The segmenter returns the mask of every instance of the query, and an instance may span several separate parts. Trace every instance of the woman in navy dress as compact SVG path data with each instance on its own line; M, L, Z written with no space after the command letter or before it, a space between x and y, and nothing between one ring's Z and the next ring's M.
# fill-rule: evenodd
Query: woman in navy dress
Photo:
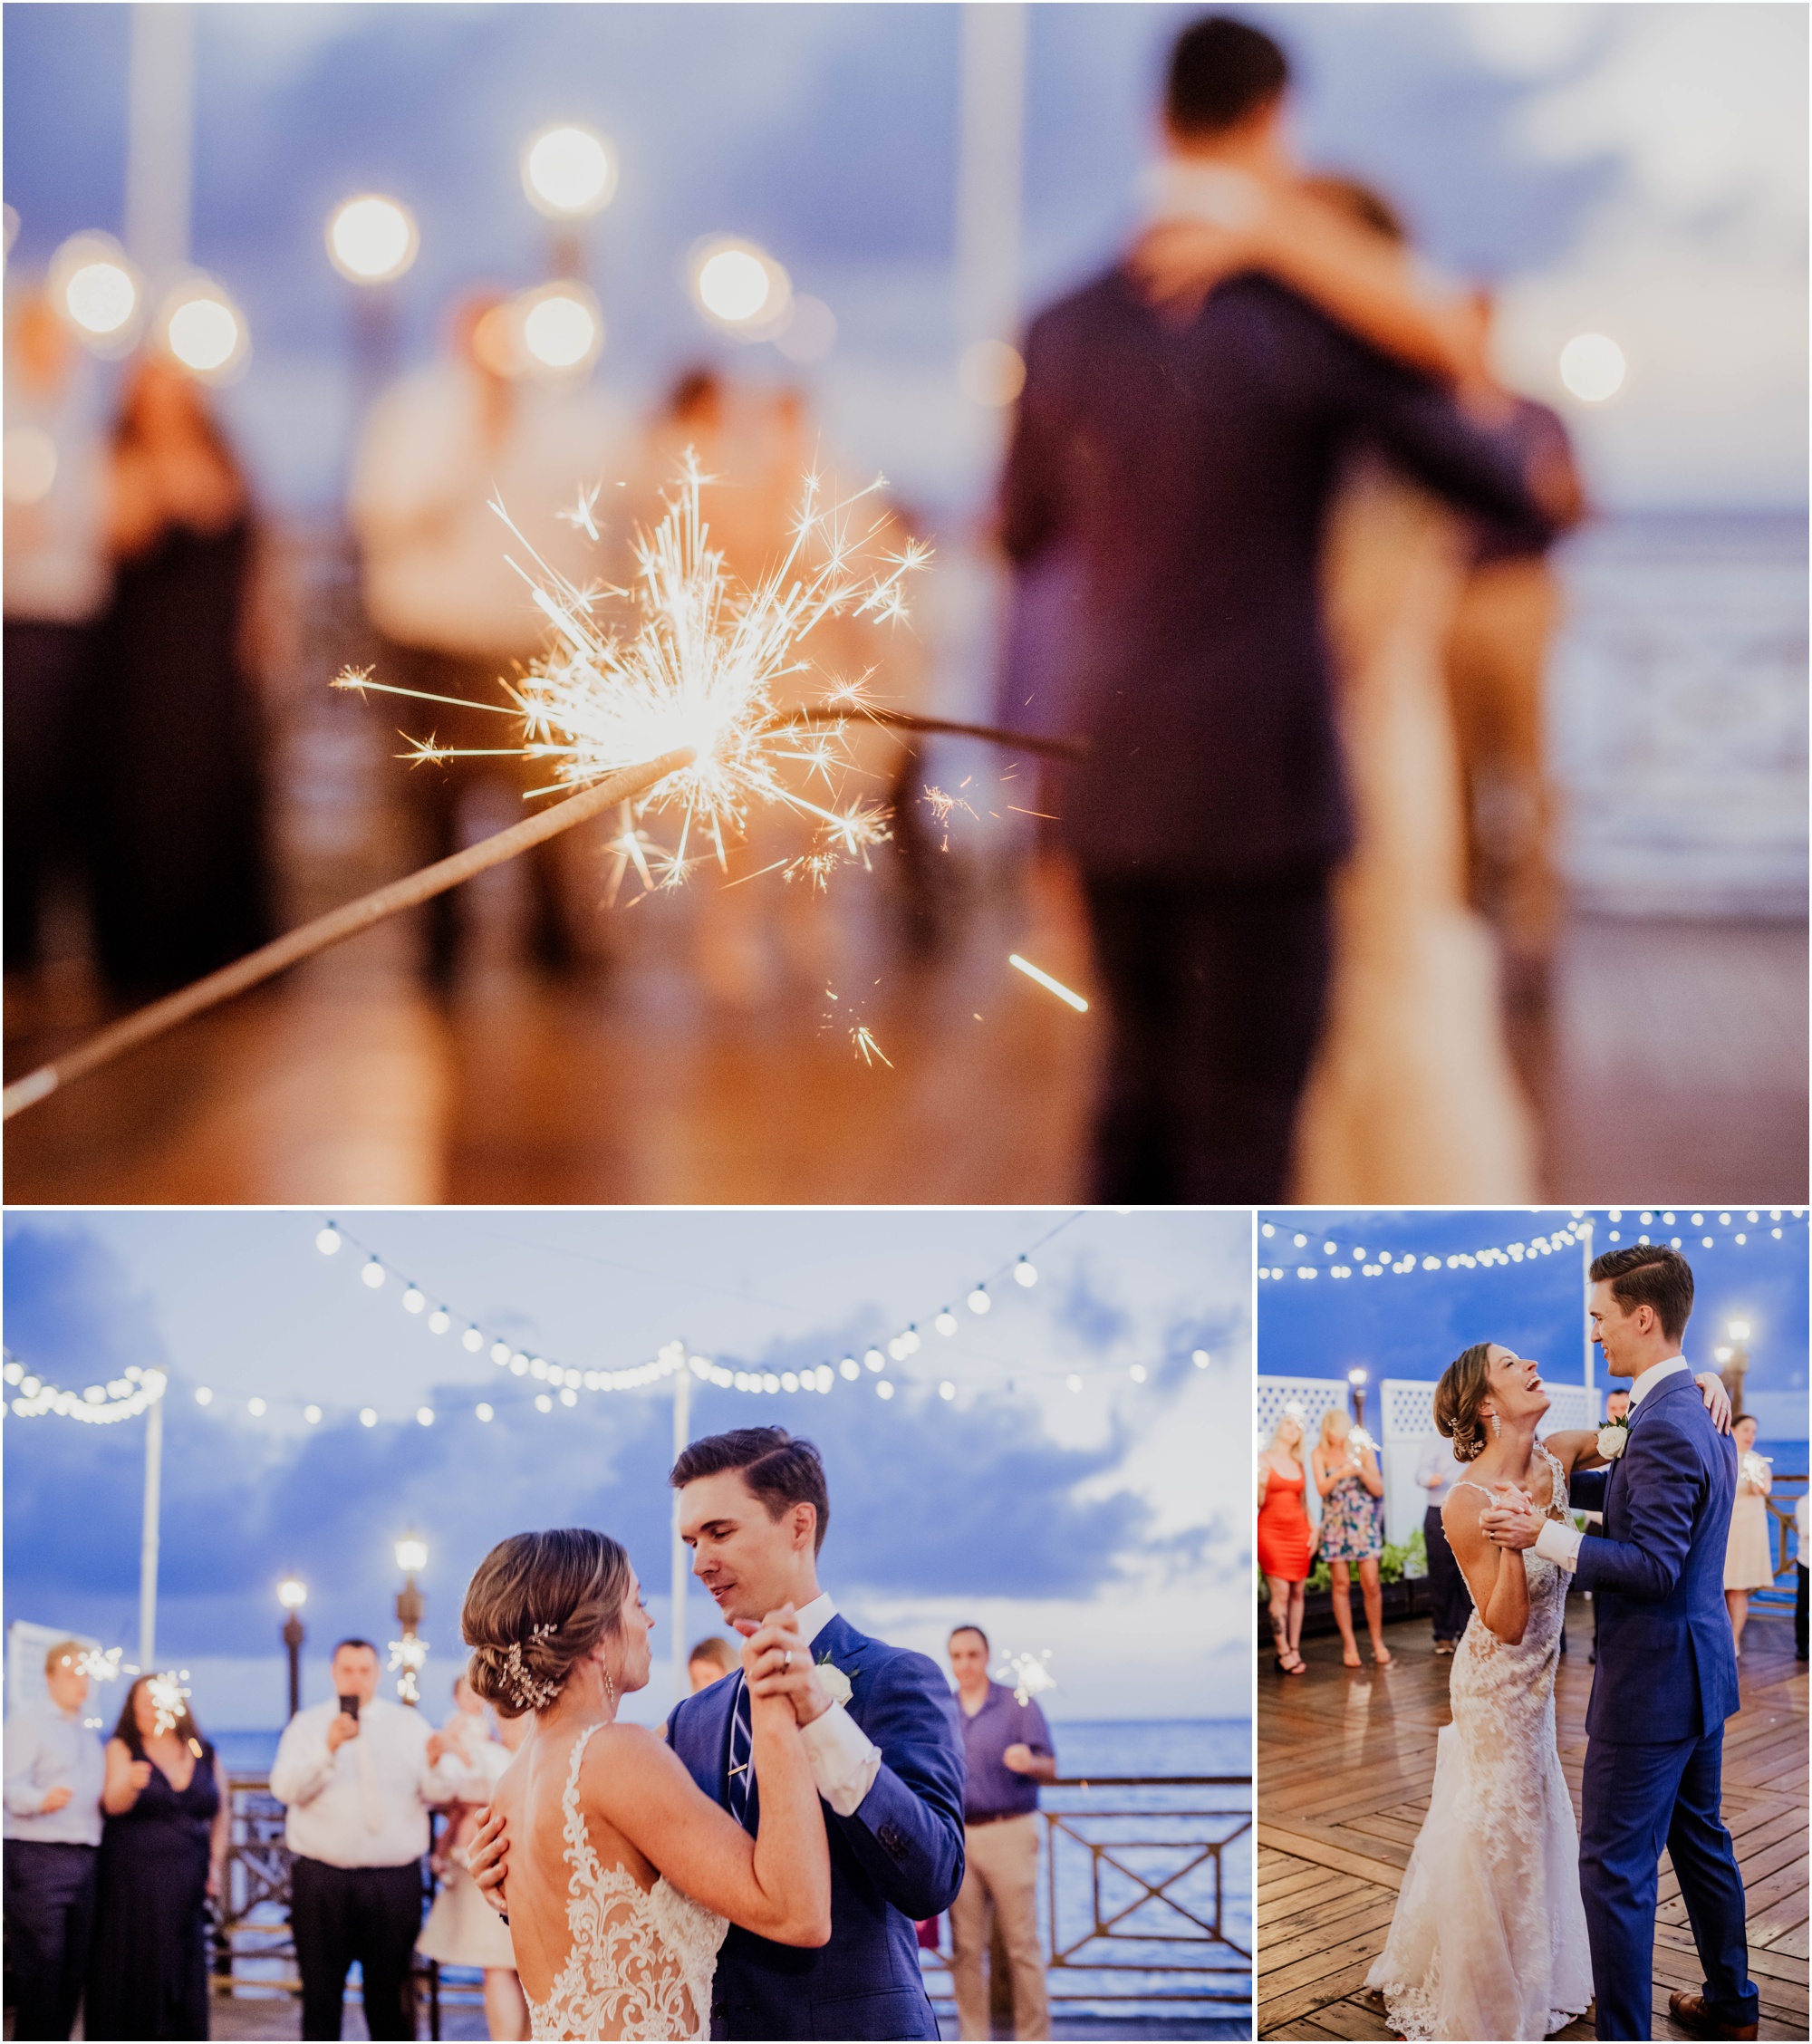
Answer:
M84 2014L84 2035L91 2039L200 2039L209 2036L206 1899L222 1892L232 1816L224 1773L176 1688L159 1677L140 1677L129 1691L114 1735L108 1742L102 1802L105 1816Z

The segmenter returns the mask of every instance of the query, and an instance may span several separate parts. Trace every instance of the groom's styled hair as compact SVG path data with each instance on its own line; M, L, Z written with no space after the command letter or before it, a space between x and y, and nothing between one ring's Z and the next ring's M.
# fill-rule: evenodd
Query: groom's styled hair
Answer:
M810 1503L815 1509L814 1553L821 1552L829 1519L828 1492L822 1461L814 1445L777 1427L755 1427L705 1437L686 1446L670 1471L670 1486L677 1490L702 1477L737 1471L774 1520L795 1503Z
M1194 23L1181 33L1172 51L1166 90L1165 114L1170 126L1179 136L1212 136L1230 129L1277 99L1288 85L1289 69L1283 49L1267 34L1243 23L1223 15L1210 15Z
M1592 1282L1608 1282L1614 1297L1627 1315L1642 1304L1653 1306L1664 1335L1676 1340L1682 1335L1692 1307L1694 1288L1691 1267L1679 1252L1663 1245L1634 1244L1610 1251L1595 1258L1589 1268Z

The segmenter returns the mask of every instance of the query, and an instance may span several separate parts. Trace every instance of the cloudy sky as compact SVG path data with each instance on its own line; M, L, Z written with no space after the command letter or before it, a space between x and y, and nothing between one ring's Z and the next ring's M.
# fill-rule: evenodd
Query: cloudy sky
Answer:
M1433 1380L1461 1350L1480 1339L1498 1340L1541 1361L1550 1382L1584 1383L1583 1279L1580 1250L1573 1246L1509 1266L1449 1269L1335 1281L1324 1273L1356 1246L1401 1258L1409 1249L1441 1258L1547 1237L1568 1226L1569 1210L1509 1210L1464 1214L1306 1210L1262 1212L1259 1259L1291 1274L1258 1287L1258 1370L1266 1374L1344 1377L1353 1366L1367 1367L1371 1379ZM1694 1272L1695 1303L1684 1351L1696 1367L1712 1367L1711 1352L1732 1317L1749 1320L1751 1365L1744 1393L1768 1441L1804 1443L1807 1438L1807 1229L1803 1211L1712 1210L1653 1210L1645 1228L1640 1210L1593 1211L1599 1249L1638 1239L1679 1239ZM1306 1282L1293 1274L1303 1266L1323 1267L1324 1274Z
M458 1345L467 1318L548 1360L588 1370L634 1367L674 1337L726 1365L785 1370L835 1362L918 1322L926 1346L884 1374L900 1390L883 1402L872 1373L822 1397L696 1390L692 1432L775 1422L810 1435L826 1454L834 1508L823 1576L856 1623L932 1652L959 1618L983 1623L1001 1650L1052 1651L1055 1713L1075 1719L1244 1716L1248 1701L1248 1543L1249 1222L1243 1217L1058 1212L656 1213L391 1212L342 1219L352 1234L460 1316L445 1337L403 1309L400 1280L369 1290L357 1246L323 1257L313 1213L130 1213L7 1217L5 1263L7 1350L47 1381L80 1389L136 1363L169 1372L159 1654L192 1667L203 1721L244 1728L282 1721L275 1583L292 1569L310 1584L310 1694L326 1688L315 1654L346 1631L391 1636L392 1541L411 1525L425 1538L432 1702L455 1667L457 1605L471 1569L497 1538L526 1527L590 1522L625 1539L667 1634L671 1400L664 1391L589 1394L545 1417L530 1402L538 1386ZM4 1452L6 1612L134 1647L144 1428L7 1418ZM964 1295L1046 1237L1032 1289L996 1276L985 1319L967 1310ZM693 1590L688 1632L715 1630L715 1611ZM666 1667L660 1664L643 1709L665 1708ZM930 1323L948 1302L960 1326L946 1339Z
M215 5L198 9L194 254L233 288L251 317L254 365L228 402L266 490L284 503L326 503L338 489L350 427L347 296L321 250L329 207L358 188L390 188L420 215L422 256L400 293L410 352L427 350L452 294L475 280L533 281L546 246L516 176L521 138L552 118L591 120L620 144L622 180L591 252L610 327L603 381L639 399L686 357L711 352L685 296L680 259L697 236L728 229L757 236L838 316L840 341L810 379L835 439L933 505L978 502L991 472L991 429L957 393L951 287L958 16L946 5ZM1500 285L1505 366L1569 411L1599 499L1614 505L1800 506L1805 501L1806 9L1779 4L1638 5L1283 5L1244 9L1287 41L1299 73L1298 139L1309 161L1368 176L1399 199L1433 263ZM1107 260L1132 221L1164 48L1194 7L1073 5L1032 9L1025 155L1024 304L1027 309ZM31 267L74 228L120 225L129 9L47 5L5 11L5 192L24 221L17 262ZM1611 333L1631 363L1624 393L1591 410L1559 391L1556 361L1566 339L1587 329ZM785 367L766 345L739 358L744 369L774 375Z

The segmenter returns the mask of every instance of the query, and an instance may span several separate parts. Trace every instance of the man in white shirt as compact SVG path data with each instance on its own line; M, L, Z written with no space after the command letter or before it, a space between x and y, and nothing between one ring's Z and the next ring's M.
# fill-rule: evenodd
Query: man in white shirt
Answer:
M5 1736L4 1881L8 1962L18 1994L14 2034L17 2039L69 2039L82 1997L92 1920L104 1764L101 1741L82 1717L90 1689L80 1643L65 1639L48 1649L45 1665L47 1699L20 1707L6 1721Z
M622 436L612 410L593 394L535 381L512 356L507 305L492 294L474 297L456 313L451 357L404 378L378 399L360 435L348 509L361 547L366 612L381 636L373 680L449 700L389 704L402 728L458 753L494 750L520 741L521 727L492 712L508 702L498 680L532 660L546 641L547 622L517 568L535 574L535 563L489 506L499 501L536 555L580 587L599 580L607 561L561 514L575 510L580 492L617 479L603 473ZM458 850L462 807L485 785L502 790L512 805L552 778L546 765L499 757L467 757L396 768L396 795L410 815L417 861L437 860ZM550 842L525 857L535 896L534 945L540 963L557 969L567 953L559 889L560 845ZM456 890L429 904L429 970L435 984L449 984L456 962L460 895Z
M365 2024L372 2039L415 2037L410 1962L422 1920L424 1885L421 1861L430 1844L429 1808L457 1799L465 1777L444 1740L416 1711L379 1696L379 1654L370 1642L349 1638L336 1647L332 1663L335 1699L298 1711L284 1732L270 1778L271 1793L288 1807L285 1833L292 1856L292 1923L303 1985L303 2038L337 2039L341 2035L345 1979L354 1960L362 1971Z

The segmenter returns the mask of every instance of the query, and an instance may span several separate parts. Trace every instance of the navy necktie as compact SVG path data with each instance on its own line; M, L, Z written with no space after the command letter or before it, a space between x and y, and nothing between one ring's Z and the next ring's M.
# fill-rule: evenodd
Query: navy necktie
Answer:
M746 1679L739 1675L737 1698L733 1716L729 1748L728 1810L738 1824L746 1827L752 1776L752 1736L751 1701Z

